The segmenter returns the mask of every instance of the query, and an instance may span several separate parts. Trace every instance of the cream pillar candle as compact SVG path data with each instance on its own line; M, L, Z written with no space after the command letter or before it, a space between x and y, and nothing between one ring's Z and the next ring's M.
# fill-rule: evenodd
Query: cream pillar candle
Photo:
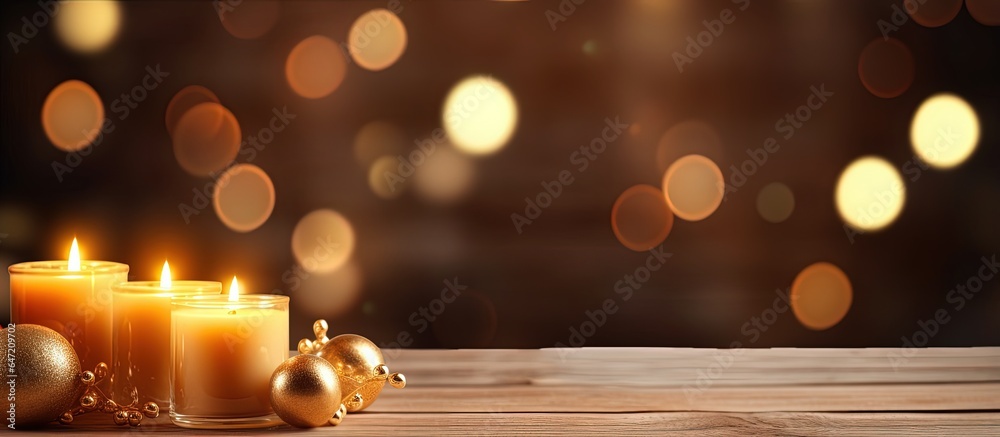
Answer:
M222 287L220 282L208 281L172 281L169 264L165 262L162 269L160 281L124 282L113 287L113 346L112 385L115 398L128 403L136 394L140 403L153 401L166 407L170 397L169 372L171 363L170 356L170 335L171 299L175 297L198 295L221 295Z
M114 262L81 260L76 239L73 239L68 261L42 261L16 264L10 267L11 315L12 322L16 324L26 323L43 325L57 331L71 343L81 362L83 370L93 370L102 361L110 366L112 359L112 285L127 281L128 265Z
M280 422L270 406L269 385L271 374L289 355L288 324L288 297L275 295L239 295L237 281L235 277L228 296L194 296L174 298L172 302L171 333L171 353L172 357L170 417L176 425L193 428L240 428L272 426Z

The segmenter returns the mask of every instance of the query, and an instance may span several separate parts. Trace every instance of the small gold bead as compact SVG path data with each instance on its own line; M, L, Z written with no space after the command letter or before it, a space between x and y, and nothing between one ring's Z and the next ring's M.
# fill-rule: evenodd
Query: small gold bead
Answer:
M345 404L349 410L360 408L364 401L363 396L359 393L355 393L349 401Z
M317 337L318 338L325 336L328 331L328 324L325 319L320 319L315 322L314 321L313 330Z
M127 424L129 419L127 413L123 410L119 410L114 413L113 418L115 424L121 426Z
M96 404L96 399L89 393L81 397L80 402L81 406L88 409L93 408Z
M89 371L84 371L81 375L81 382L88 386L94 385L96 378L93 372Z
M333 415L329 421L329 425L335 426L339 425L343 420L347 413L347 407L343 404L341 404L337 412Z
M105 363L101 362L102 363L99 363L95 370L95 374L98 379L102 379L106 377L109 371L108 367Z
M154 402L147 402L143 407L143 413L146 417L153 418L158 417L159 413L159 406Z
M381 380L385 380L389 373L388 367L384 364L380 364L373 369L373 375L376 379Z
M129 425L134 427L139 425L143 416L137 411L133 410L132 411L128 411L127 416Z
M109 400L105 401L101 407L101 411L105 413L116 413L120 409L118 405L115 401L109 399Z
M313 350L312 341L308 339L301 339L297 346L297 351L301 354L310 354Z
M395 388L400 389L404 388L406 384L405 376L400 373L393 373L389 378L389 382L391 386Z
M66 425L71 424L74 418L71 412L64 412L59 418L59 422L62 424Z

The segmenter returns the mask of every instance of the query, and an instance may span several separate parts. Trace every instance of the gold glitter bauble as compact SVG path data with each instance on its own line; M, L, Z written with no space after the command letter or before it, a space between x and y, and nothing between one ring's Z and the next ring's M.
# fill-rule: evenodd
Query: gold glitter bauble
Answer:
M343 334L330 339L322 348L317 355L327 360L332 364L340 378L340 384L343 395L347 397L356 391L362 398L360 403L350 399L344 399L348 412L355 412L365 409L374 402L384 386L386 378L373 379L374 374L384 362L382 353L378 347L365 337L352 334Z
M341 390L338 375L330 363L315 355L297 355L282 362L273 373L270 383L270 397L273 410L284 421L290 425L302 428L309 428L321 426L330 422L341 407Z
M81 367L79 359L70 343L55 331L44 326L28 324L18 324L8 330L8 338L13 337L15 343L13 357L9 357L10 349L6 352L5 367L14 366L12 374L18 375L9 391L14 394L15 427L28 427L41 425L57 420L74 405L83 388L79 378Z

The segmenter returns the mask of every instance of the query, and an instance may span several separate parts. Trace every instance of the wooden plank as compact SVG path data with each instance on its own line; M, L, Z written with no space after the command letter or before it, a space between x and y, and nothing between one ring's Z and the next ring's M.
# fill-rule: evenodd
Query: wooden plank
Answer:
M753 413L661 412L608 414L594 413L494 413L411 414L401 413L362 413L349 415L340 426L301 430L285 426L262 430L238 431L224 431L225 435L354 436L399 435L465 436L474 435L676 435L813 435L820 436L865 435L926 436L952 435L975 436L1000 434L1000 413L925 413L903 412L857 413L803 413L781 412ZM179 435L194 432L169 425L145 423L142 427L135 429L76 424L69 426L48 428L31 434L40 436L93 435L133 436L137 433ZM198 435L224 434L222 432L197 431Z
M347 417L340 430L324 430L316 435L425 435L448 436L483 435L699 435L827 435L831 436L856 435L938 436L943 435L996 435L1000 430L1000 413L931 414L911 413L880 413L872 414L850 413L674 413L651 412L623 414L542 414L538 413L520 414L454 414L442 415L370 414Z
M887 435L1000 434L1000 348L916 349L901 366L893 366L886 356L903 353L897 349L747 349L743 350L687 349L590 348L574 350L513 350L387 351L391 370L406 373L409 386L403 390L386 389L367 413L349 415L343 426L306 431L318 435L368 435L394 433L434 435L507 434L660 434L664 433L733 434L883 434ZM190 433L171 424L165 413L159 420L146 420L141 428L132 430L112 426L108 415L90 414L68 427L48 426L41 434L88 433L102 434ZM718 357L739 354L722 366ZM268 431L292 432L288 426Z
M736 350L673 348L585 348L568 350L479 350L447 351L448 362L441 361L441 351L407 350L388 353L390 369L406 373L410 385L420 386L540 384L547 385L689 386L701 380L711 379L713 386L832 384L884 383L1000 382L1000 348L952 348L915 350L907 357L901 349L878 348L868 349L746 349Z
M444 413L449 412L574 412L711 411L717 412L822 411L923 411L1000 410L1000 383L942 383L938 384L888 384L743 387L721 386L698 392L687 392L682 388L661 387L567 386L548 386L408 387L403 390L385 390L370 410L376 412Z

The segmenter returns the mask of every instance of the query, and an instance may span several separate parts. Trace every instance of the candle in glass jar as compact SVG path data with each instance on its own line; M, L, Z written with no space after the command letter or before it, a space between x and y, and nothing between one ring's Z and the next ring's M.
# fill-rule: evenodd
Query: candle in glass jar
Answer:
M208 294L220 295L222 291L221 283L213 281L172 281L169 264L165 262L161 271L160 281L137 281L121 283L113 287L113 349L112 386L115 397L127 402L137 395L141 404L151 400L165 406L169 401L171 299L175 297Z
M172 300L171 331L171 388L170 417L176 425L193 428L227 428L266 427L281 423L270 406L270 377L279 364L287 359L289 352L288 329L288 297L275 295L240 295L235 276L228 296L195 296L177 297Z
M112 286L127 280L129 265L104 261L81 260L78 244L74 237L67 261L46 261L19 263L10 267L11 319L13 323L37 324L51 328L67 339L74 348L84 370L94 370L99 363L112 363Z

